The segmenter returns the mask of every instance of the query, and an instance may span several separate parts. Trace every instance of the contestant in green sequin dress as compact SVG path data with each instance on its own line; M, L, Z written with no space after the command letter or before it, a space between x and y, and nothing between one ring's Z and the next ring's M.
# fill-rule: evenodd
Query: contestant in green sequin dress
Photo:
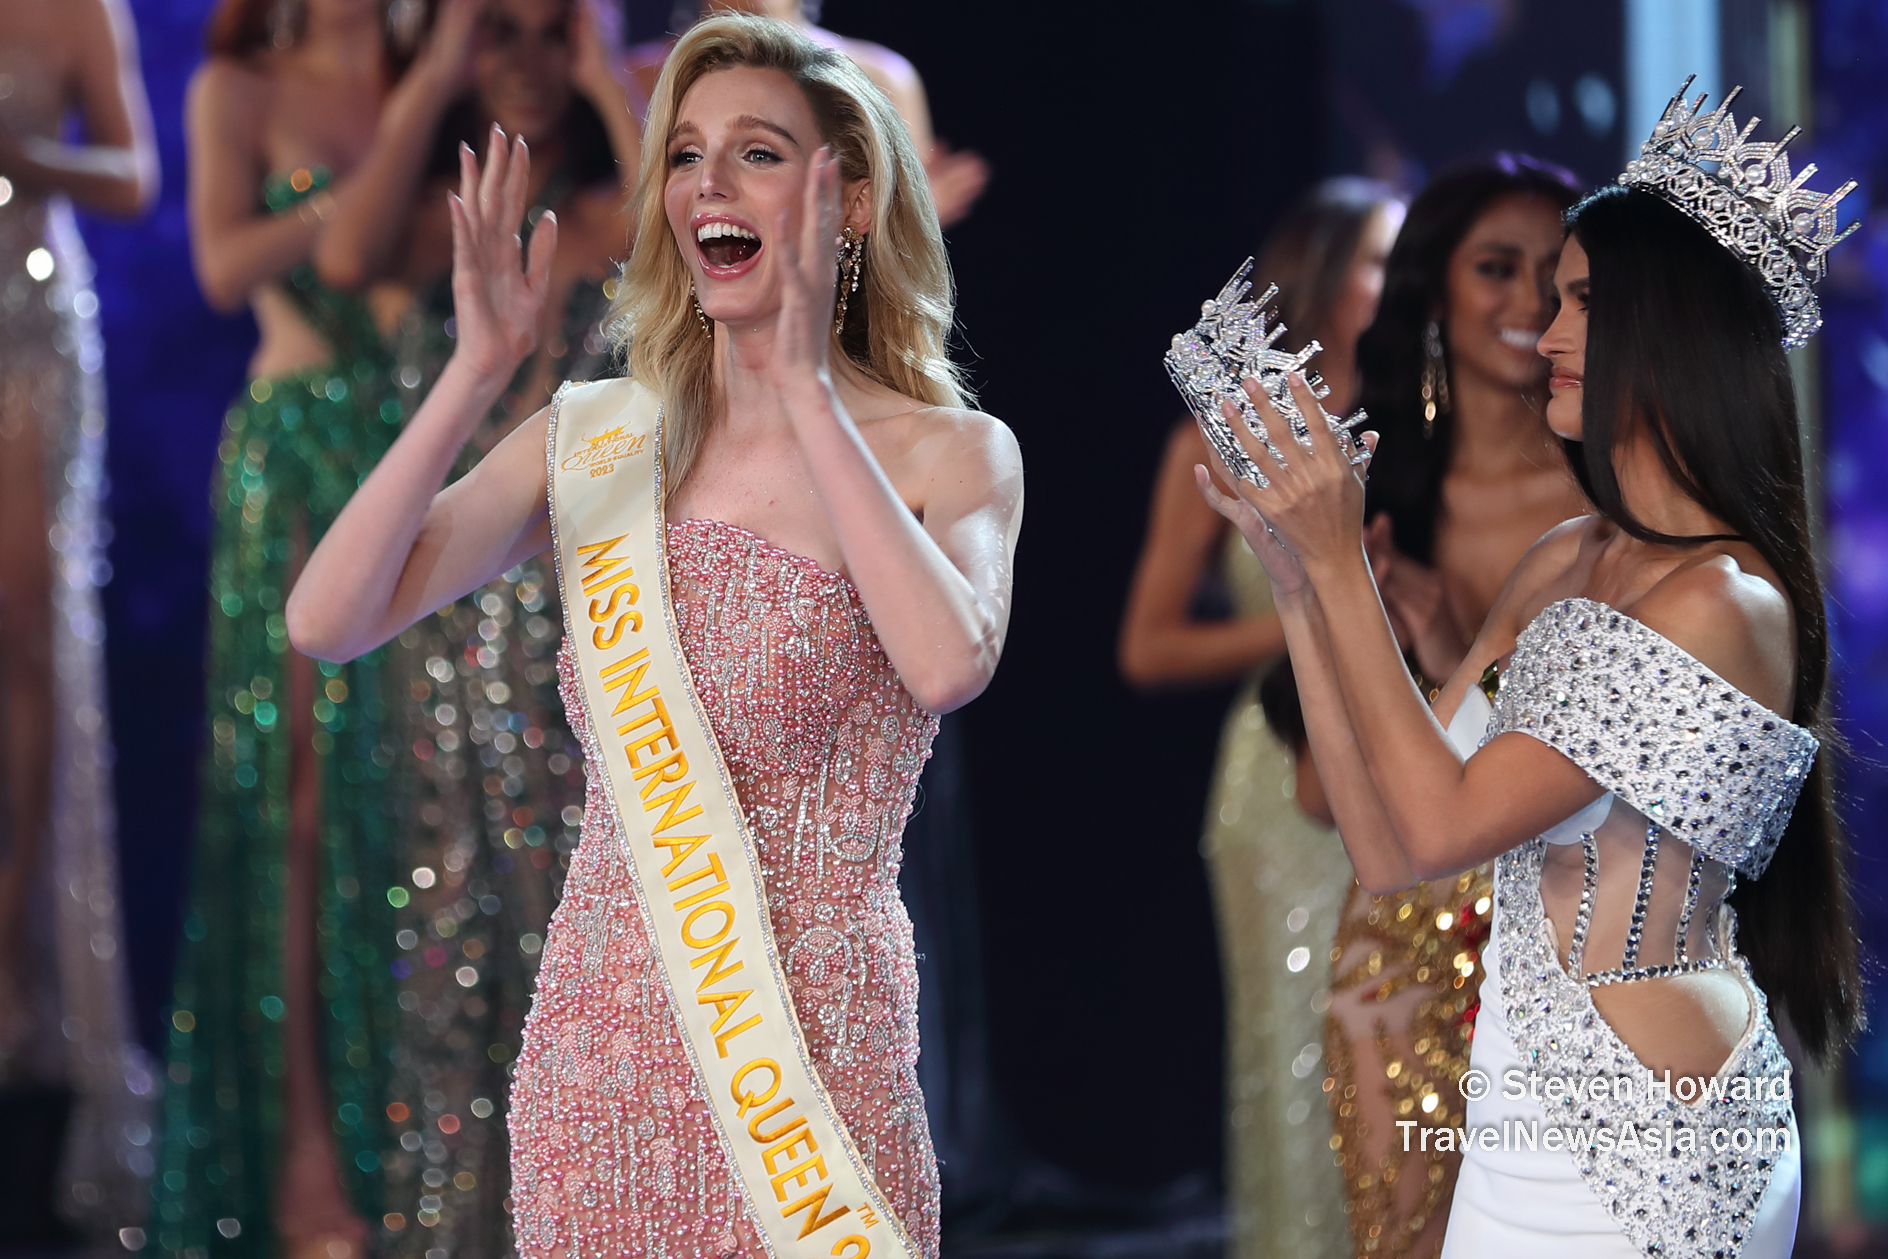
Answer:
M398 1026L397 982L390 966L399 885L389 784L398 751L382 689L382 652L345 665L319 663L307 714L292 712L290 652L282 610L295 568L399 432L401 405L388 386L390 360L363 302L322 286L304 264L283 288L334 353L328 366L281 379L256 379L227 413L214 492L207 700L208 748L202 776L198 838L171 1022L170 1065L153 1241L166 1253L274 1256L272 1205L280 1171L284 1101L284 942L293 727L305 731L318 781L320 870L315 923L322 1053L343 1186L361 1215L375 1220L384 1213L383 1156L390 1142L386 1106ZM326 185L324 172L298 191L273 178L264 193L271 209L282 211Z

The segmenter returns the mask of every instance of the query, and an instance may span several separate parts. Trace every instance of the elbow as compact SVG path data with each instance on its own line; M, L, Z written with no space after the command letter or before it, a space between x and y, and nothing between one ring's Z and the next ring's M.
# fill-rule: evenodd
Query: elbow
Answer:
M113 181L102 194L90 202L89 208L106 217L128 220L137 219L147 213L156 203L160 184L157 172L153 169L139 175Z
M991 635L980 641L976 649L950 659L936 661L904 679L907 689L920 708L934 715L942 716L966 705L983 693L993 678L1000 654L1000 645Z
M248 295L246 291L219 267L208 263L200 263L197 269L198 287L207 305L216 312L223 314L234 314L241 310Z
M907 687L918 706L928 713L941 716L967 705L986 689L995 671L991 668L942 671L907 683Z
M289 642L296 652L314 659L341 662L350 660L362 653L350 641L345 627L309 605L309 600L299 585L290 593L284 612Z
M342 292L356 292L367 286L371 278L368 260L361 250L333 243L333 236L324 236L313 252L312 263L317 276L326 285Z
M1431 882L1454 877L1466 867L1458 850L1461 837L1446 837L1415 835L1406 843L1405 854L1412 882ZM1394 892L1402 888L1388 889Z
M1150 688L1168 680L1158 665L1156 654L1150 650L1143 635L1126 630L1118 641L1116 663L1121 677L1132 687L1139 689Z

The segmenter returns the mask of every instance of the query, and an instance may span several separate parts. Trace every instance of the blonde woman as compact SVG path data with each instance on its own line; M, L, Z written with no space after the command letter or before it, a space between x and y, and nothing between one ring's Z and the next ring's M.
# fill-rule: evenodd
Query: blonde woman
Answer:
M970 410L944 347L953 305L943 248L915 146L891 106L852 63L781 22L729 14L698 24L677 45L654 92L638 192L640 231L620 302L632 379L570 388L445 491L439 488L459 448L533 343L555 243L555 217L542 219L519 266L527 155L498 133L482 170L467 152L455 210L457 350L425 404L313 553L286 611L297 648L328 658L354 657L520 561L555 547L568 614L560 661L568 710L589 755L584 833L549 937L513 1093L514 1209L520 1254L753 1253L809 1236L835 1256L936 1254L939 1183L914 1068L918 1049L912 929L897 892L900 835L939 714L969 702L991 679L1005 636L1023 477L1015 441L997 420Z

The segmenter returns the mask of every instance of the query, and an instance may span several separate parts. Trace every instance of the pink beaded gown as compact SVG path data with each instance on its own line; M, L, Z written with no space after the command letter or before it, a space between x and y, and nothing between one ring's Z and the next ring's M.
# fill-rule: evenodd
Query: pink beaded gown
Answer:
M760 851L775 934L801 1024L820 1076L867 1163L925 1257L938 1251L939 1195L937 1168L915 1067L919 1051L914 933L898 891L902 832L938 723L912 700L884 653L849 580L726 522L687 519L667 526L673 600L683 649ZM559 663L570 724L590 751L589 793L582 836L548 938L511 1097L512 1199L518 1253L524 1259L765 1255L729 1171L667 1000L596 764L590 724L566 645Z

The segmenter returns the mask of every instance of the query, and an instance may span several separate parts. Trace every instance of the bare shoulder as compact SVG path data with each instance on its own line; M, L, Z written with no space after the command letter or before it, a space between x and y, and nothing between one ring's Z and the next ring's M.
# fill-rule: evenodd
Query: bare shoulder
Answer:
M942 406L920 406L898 419L905 430L902 443L912 458L936 471L981 466L1021 474L1021 446L1008 426L992 415L973 409Z
M1691 655L1734 686L1778 712L1790 711L1795 663L1794 615L1788 596L1764 574L1747 570L1731 553L1702 556L1675 569L1625 611Z
M191 76L188 88L189 107L193 114L234 119L250 116L270 98L273 83L264 66L257 61L218 55L207 58Z
M1489 625L1499 625L1516 636L1544 605L1573 592L1579 575L1590 562L1588 552L1598 539L1599 517L1579 515L1554 526L1529 547L1509 577L1489 617Z

